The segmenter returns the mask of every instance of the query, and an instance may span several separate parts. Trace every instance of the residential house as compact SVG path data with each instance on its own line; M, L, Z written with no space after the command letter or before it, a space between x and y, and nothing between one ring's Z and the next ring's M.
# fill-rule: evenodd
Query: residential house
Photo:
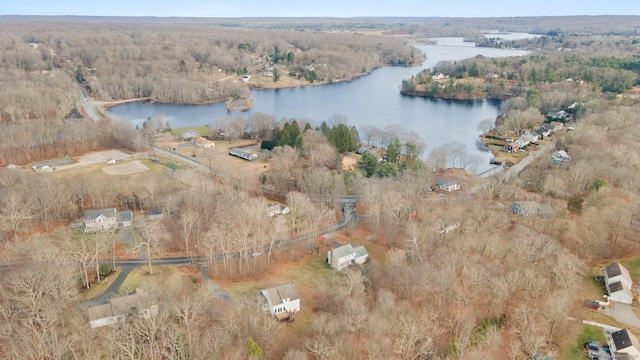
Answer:
M129 227L132 223L132 212L129 210L117 212L115 208L104 208L106 209L90 210L83 211L84 232L91 232L101 230L109 230L121 227Z
M300 297L294 282L285 284L258 291L257 296L259 302L264 310L267 310L279 320L287 320L300 311Z
M286 214L290 213L290 209L287 207L283 205L279 204L275 204L268 206L266 210L266 214L270 217L280 214Z
M609 299L615 301L628 304L631 304L633 300L633 294L631 290L632 284L632 280L628 270L618 262L615 262L605 267L605 277L604 279L606 288L609 293Z
M567 118L568 114L566 111L562 110L561 110L557 112L551 112L546 115L548 117L546 118L552 119L563 120Z
M194 138L195 137L199 136L199 134L193 130L192 129L188 129L190 130L185 131L182 136L183 140L190 140Z
M372 150L376 147L372 145L367 145L369 146L362 146L356 150L356 153L362 155L367 152Z
M549 136L551 133L552 132L550 128L544 125L543 125L535 131L541 138L544 137Z
M533 201L521 201L512 203L511 207L512 213L522 216L528 216L532 215L537 216L544 218L553 218L554 214L552 207L548 204L541 204L537 202Z
M548 125L553 132L556 132L562 130L564 126L565 125L561 122L551 121Z
M453 191L461 189L460 188L460 184L454 181L445 179L438 179L436 183L437 186L442 190L449 192Z
M565 150L561 150L553 153L551 157L551 160L553 164L560 164L565 161L571 160L571 156L567 154Z
M251 161L256 159L259 157L255 154L247 151L242 150L238 148L234 148L229 151L230 156L231 155L236 156L246 160Z
M538 140L539 140L539 136L537 133L533 132L529 132L522 135L520 139L526 142L527 142L527 144L535 142Z
M626 329L622 329L611 334L609 341L611 355L612 355L614 359L640 359L640 343L636 337Z
M513 142L509 142L503 147L502 151L509 153L516 153L520 151L520 147L517 143Z
M203 137L199 136L194 136L191 140L193 144L199 147L201 147L205 149L210 149L215 147L214 142L208 140Z
M528 145L529 145L530 141L526 140L522 138L519 139L515 141L515 142L520 149L521 147L521 149Z
M336 270L340 271L344 268L350 265L358 265L363 264L367 260L369 255L365 247L361 246L353 248L351 244L347 244L332 250L328 250L328 256L327 260L330 266Z
M148 219L151 220L162 220L163 218L163 214L162 210L159 209L156 209L148 211Z
M136 289L132 294L122 297L111 299L109 303L103 305L93 306L88 309L88 315L91 329L118 323L123 323L128 315L132 313L132 310L136 310L139 316L146 319L158 316L158 307L152 300L146 292L141 289Z

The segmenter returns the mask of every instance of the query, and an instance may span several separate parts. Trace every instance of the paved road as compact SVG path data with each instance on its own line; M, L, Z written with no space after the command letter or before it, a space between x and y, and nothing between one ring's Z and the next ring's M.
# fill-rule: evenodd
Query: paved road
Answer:
M528 156L520 161L520 162L512 166L507 170L503 174L503 179L506 181L510 179L511 177L515 177L535 159L548 153L552 150L554 146L554 142L549 142L548 144L538 150L534 152L530 152Z
M611 307L603 309L604 314L614 317L616 321L628 325L632 326L640 330L640 320L633 311L630 304L625 304L614 301L611 301Z

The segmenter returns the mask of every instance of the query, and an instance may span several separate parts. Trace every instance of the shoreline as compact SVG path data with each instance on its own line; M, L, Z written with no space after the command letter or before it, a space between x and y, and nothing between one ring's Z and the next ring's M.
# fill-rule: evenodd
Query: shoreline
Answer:
M427 94L421 91L415 91L409 92L400 90L400 93L406 96L419 97L437 99L451 100L460 101L469 101L488 100L505 101L511 97L506 95L501 97L491 96L487 94L483 94L479 96L476 96L472 98L468 98L441 96L436 96Z
M264 86L264 84L256 84L248 83L247 85L250 90L267 90L290 89L312 86L327 85L351 81L358 78L369 75L376 69L388 66L413 67L421 65L423 62L409 65L385 65L374 67L368 72L355 74L343 79L327 81L307 82L303 82L296 79L299 83L290 84L273 82L273 86ZM187 105L204 105L224 102L228 102L232 98L192 102L187 102L167 101L155 100L150 97L141 98L125 99L107 102L97 101L90 101L93 105L97 106L100 113L104 116L104 112L111 108L122 104L134 102L145 102L166 104ZM247 99L250 104L246 107L240 110L227 110L230 112L244 112L250 110L253 104L253 98Z

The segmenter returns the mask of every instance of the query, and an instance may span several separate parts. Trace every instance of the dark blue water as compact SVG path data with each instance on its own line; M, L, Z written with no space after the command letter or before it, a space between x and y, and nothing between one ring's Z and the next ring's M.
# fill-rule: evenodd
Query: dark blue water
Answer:
M163 114L165 120L169 120L173 128L193 126L213 125L216 118L227 116L250 116L254 113L261 112L273 115L278 119L285 117L291 119L307 118L317 125L336 114L345 115L349 124L359 127L366 124L382 128L390 124L398 124L418 134L427 145L426 153L442 144L455 141L466 145L470 154L479 154L486 160L479 170L488 169L491 155L477 147L478 134L477 123L486 118L495 118L499 111L499 102L487 100L475 101L457 101L403 96L398 92L401 81L410 77L425 68L432 68L438 61L468 58L479 54L489 57L514 56L525 55L523 51L476 48L458 38L442 40L438 46L417 46L427 54L427 59L420 67L385 67L374 70L371 74L346 82L289 89L267 90L256 90L252 92L254 100L253 108L245 113L228 113L224 103L201 105L190 105L143 103L129 103L116 106L109 110L113 117L130 120L132 124L141 126L147 117L155 118L159 114Z

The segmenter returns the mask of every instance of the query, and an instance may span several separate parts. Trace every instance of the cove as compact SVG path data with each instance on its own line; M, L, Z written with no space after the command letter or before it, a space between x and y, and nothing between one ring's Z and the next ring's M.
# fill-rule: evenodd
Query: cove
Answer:
M290 119L307 119L317 125L337 114L346 115L349 125L355 125L359 130L362 125L371 125L381 128L391 124L397 124L419 135L427 145L425 154L443 144L455 141L466 145L468 153L481 155L485 160L478 170L480 172L489 168L490 153L478 146L477 123L486 118L495 118L499 113L500 102L491 100L461 101L414 97L401 95L399 89L401 82L425 68L432 68L441 60L458 60L477 56L494 57L519 56L527 55L525 51L474 47L474 43L463 42L461 38L440 38L437 45L421 45L415 46L427 54L427 60L419 67L384 67L376 69L368 75L346 82L286 89L266 90L253 90L254 106L246 113L228 113L224 103L192 105L149 103L126 103L110 108L109 112L114 118L129 120L131 124L141 126L147 117L155 117L161 113L173 128L194 126L213 125L216 118L227 116L249 116L258 112L270 114L279 119L283 117Z

